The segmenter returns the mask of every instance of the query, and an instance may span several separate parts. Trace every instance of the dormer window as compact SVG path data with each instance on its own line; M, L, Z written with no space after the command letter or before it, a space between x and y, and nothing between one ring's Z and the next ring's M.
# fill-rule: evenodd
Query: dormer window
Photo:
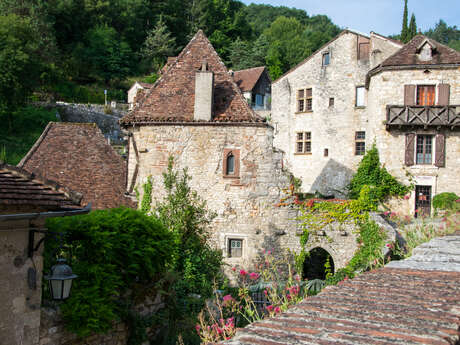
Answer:
M223 162L223 177L239 178L239 168L240 164L239 160L240 154L240 150L236 149L224 149Z

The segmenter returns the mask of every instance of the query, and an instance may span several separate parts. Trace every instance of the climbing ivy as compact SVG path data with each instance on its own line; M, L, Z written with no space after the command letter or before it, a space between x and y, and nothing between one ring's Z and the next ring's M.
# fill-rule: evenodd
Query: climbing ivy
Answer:
M391 196L403 196L409 192L411 188L402 184L386 170L385 166L381 166L377 147L374 143L371 149L366 154L360 162L357 172L353 177L348 187L349 195L353 200L359 198L361 190L366 186L370 186L370 199L377 203L382 201Z
M153 181L151 176L147 177L147 182L143 185L143 189L144 193L142 198L140 210L144 213L148 213L151 209L152 197L152 185Z

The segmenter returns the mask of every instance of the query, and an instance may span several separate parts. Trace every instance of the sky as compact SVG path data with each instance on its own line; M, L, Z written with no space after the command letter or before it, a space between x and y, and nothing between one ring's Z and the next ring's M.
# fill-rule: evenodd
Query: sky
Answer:
M306 10L309 15L322 14L326 15L336 24L342 28L347 28L356 30L367 34L371 31L384 35L398 34L401 30L404 5L404 0L285 0L242 0L246 4L254 3L259 4L267 4L275 6L281 6L293 7ZM460 0L408 0L409 20L412 13L415 13L417 25L422 32L434 27L437 22L442 19L450 26L455 26L460 27Z

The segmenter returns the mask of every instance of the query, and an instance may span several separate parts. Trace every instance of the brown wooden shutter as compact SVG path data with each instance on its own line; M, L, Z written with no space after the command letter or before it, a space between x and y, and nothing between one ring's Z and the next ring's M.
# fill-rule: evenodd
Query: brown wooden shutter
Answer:
M404 85L404 105L406 105L410 106L415 105L415 85Z
M438 87L438 105L449 105L449 99L450 89L450 85L448 84L439 84Z
M435 158L435 165L438 167L444 167L445 165L445 138L444 134L438 134L436 135Z
M406 133L406 138L405 157L405 165L410 166L414 165L414 159L415 139L415 134L413 133L408 133L407 135Z

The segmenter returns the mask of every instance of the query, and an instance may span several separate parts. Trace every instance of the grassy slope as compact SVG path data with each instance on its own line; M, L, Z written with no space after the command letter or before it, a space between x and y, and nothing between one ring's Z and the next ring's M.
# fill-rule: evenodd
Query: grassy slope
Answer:
M28 151L39 137L49 121L56 121L55 110L48 110L29 106L24 108L23 108L13 114L13 119L12 127L10 130L6 119L0 119L0 160L4 160L10 164L16 165Z

